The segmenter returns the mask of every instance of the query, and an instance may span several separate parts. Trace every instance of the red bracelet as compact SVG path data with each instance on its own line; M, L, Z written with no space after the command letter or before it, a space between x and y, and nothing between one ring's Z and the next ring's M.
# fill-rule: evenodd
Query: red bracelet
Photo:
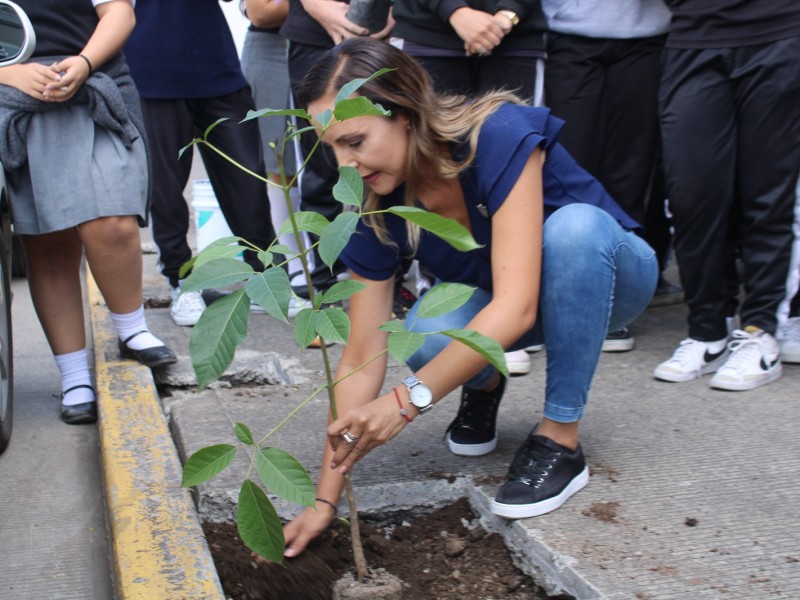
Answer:
M408 415L408 411L403 406L398 392L395 386L393 389L398 405L400 408L400 414L404 417L407 422L411 423L412 419Z

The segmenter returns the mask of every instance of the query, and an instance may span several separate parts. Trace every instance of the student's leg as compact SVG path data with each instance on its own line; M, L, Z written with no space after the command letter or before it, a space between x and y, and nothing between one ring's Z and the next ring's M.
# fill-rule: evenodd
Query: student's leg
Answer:
M46 234L31 236L26 234L21 238L25 248L28 273L28 284L35 309L51 349L54 355L62 355L78 351L86 347L84 311L80 278L80 265L82 257L82 247L76 228Z
M736 149L737 128L732 90L727 75L718 68L720 51L666 49L660 96L664 172L671 213L673 217L675 253L689 311L689 338L704 342L724 340L728 334L725 319L725 311L728 301L726 266L732 251L729 229L735 191Z
M174 289L179 283L179 269L193 257L187 238L189 228L189 209L183 193L190 174L192 162L192 151L185 152L179 160L178 153L193 137L191 117L184 101L142 99L142 107L148 139L152 168L152 188L150 209L153 237L159 250L159 261L162 267L162 272Z
M272 224L266 186L264 182L235 166L206 146L200 145L200 152L221 210L232 232L261 249L266 248L273 240L275 236ZM220 118L226 117L230 119L214 128L209 135L209 142L243 166L261 176L265 175L262 146L257 120L238 123L255 107L248 87L236 92L224 96L191 101L195 111L194 125L200 132ZM264 268L253 251L246 251L244 255L245 261L258 271Z

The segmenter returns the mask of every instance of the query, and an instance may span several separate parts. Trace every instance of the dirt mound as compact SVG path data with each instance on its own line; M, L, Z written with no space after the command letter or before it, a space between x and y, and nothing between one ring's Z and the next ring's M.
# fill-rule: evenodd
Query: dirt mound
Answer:
M405 584L404 600L543 600L548 598L530 578L515 567L500 535L488 533L480 527L465 498L430 514L407 518L404 522L377 526L362 522L362 535L369 565L373 568L382 568L402 579ZM334 526L300 557L286 561L283 565L257 563L239 539L234 524L206 523L204 528L226 595L235 600L329 600L331 584L353 565L348 528L342 524Z

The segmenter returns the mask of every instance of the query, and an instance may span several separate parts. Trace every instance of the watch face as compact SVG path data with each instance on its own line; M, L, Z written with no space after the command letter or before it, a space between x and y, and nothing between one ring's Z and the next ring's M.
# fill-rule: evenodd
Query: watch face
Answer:
M431 390L422 384L419 384L412 387L409 394L411 403L418 408L423 408L429 406L432 401L432 394Z

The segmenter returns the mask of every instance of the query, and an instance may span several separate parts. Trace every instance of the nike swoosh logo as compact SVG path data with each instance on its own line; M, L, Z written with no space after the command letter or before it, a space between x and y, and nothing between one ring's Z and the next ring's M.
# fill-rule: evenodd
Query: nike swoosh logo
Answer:
M710 363L721 356L724 352L724 348L723 350L717 353L712 354L707 351L704 354L703 359L706 364ZM762 359L763 361L763 356Z
M773 367L779 362L779 357L778 357L773 361L769 363L765 361L764 357L762 356L760 363L761 369L764 371L768 371Z

